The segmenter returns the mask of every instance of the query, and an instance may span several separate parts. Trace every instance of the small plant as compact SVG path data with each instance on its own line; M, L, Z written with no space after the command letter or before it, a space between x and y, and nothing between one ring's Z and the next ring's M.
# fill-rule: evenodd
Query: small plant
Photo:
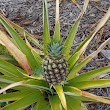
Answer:
M85 102L101 102L105 103L110 104L110 98L97 96L86 91L86 89L102 87L110 87L110 79L98 79L97 75L98 76L110 72L110 66L108 66L77 75L80 70L84 66L95 56L105 47L108 42L110 42L110 37L94 52L80 62L79 61L80 57L85 51L88 45L91 41L95 35L102 27L110 17L110 7L107 12L97 25L93 32L77 47L75 51L70 53L73 41L79 26L80 20L86 10L89 0L85 0L83 8L81 13L71 29L68 36L64 42L61 38L60 34L59 11L59 0L56 0L56 21L54 35L50 38L48 18L47 1L43 0L43 20L44 32L43 36L44 38L44 45L39 44L38 40L36 39L30 34L25 30L4 17L4 16L0 15L0 23L4 26L8 33L8 34L4 31L0 29L0 42L3 46L0 47L6 48L9 52L8 56L14 56L7 59L7 56L1 57L0 55L0 73L1 71L0 78L0 101L1 103L5 102L5 104L0 110L20 110L25 108L33 104L32 110L87 110ZM36 47L32 47L30 44L31 41ZM20 36L24 36L25 42ZM13 64L14 60L18 61Z

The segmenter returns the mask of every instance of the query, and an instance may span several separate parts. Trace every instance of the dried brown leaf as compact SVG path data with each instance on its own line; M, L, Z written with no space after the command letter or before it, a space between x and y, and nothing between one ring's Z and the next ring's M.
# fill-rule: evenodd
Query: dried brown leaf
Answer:
M30 66L26 57L13 43L9 40L9 36L4 33L4 32L0 30L0 40L1 42L0 43L3 43L6 47L10 53L11 53L21 66L25 71L26 69L26 71L30 76L32 73Z

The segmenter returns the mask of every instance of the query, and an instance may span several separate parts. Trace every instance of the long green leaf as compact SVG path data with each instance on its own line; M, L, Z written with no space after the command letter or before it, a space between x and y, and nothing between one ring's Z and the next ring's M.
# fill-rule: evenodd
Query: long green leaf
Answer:
M49 100L52 110L62 110L62 108L60 100L58 96L56 95L52 96L49 96Z
M104 16L100 21L96 27L95 28L93 32L80 44L74 52L75 53L80 50L82 50L82 55L84 53L86 49L90 42L98 31L102 28L109 18L110 16L110 6L107 12Z
M11 56L8 51L4 45L0 44L0 55L2 55ZM0 56L0 58L1 58L1 57Z
M81 103L81 110L88 110L86 106L86 105L83 104L85 103Z
M20 65L18 63L13 56L7 55L0 55L0 59L3 60L4 60L17 66Z
M24 32L26 34L26 38L31 42L35 44L35 45L41 49L42 49L42 47L39 43L39 41L35 38L23 28L16 24L10 20L6 18L2 15L0 14L1 17L7 22L16 30L18 30L16 31L20 33L20 35L24 36Z
M67 106L68 110L80 110L81 102L80 100L75 97L67 95L66 97L67 101Z
M57 20L56 26L55 24L55 29L53 38L55 42L58 42L60 39L60 24Z
M79 64L72 68L68 76L67 77L67 81L73 79L73 77L75 77L78 71L86 64L90 61L90 58L87 58Z
M24 80L28 80L26 78L22 76L23 77L18 77L8 76L0 75L0 82L4 82L10 84L16 82L17 82Z
M36 104L32 110L45 110L43 109L47 110L51 110L50 107L49 102L47 98L48 98L48 96L44 97L43 94L40 98L40 100L39 98ZM47 99L47 100L46 101L46 99Z
M81 96L82 94L81 90L75 87L69 86L64 86L64 90L65 94L70 95L77 96Z
M30 64L32 69L34 70L38 65L33 55L32 54L30 49L25 43L14 29L5 21L6 20L1 17L3 16L0 16L0 21L2 24L6 29L10 35L14 40L16 43L16 44L19 48L26 56Z
M83 96L71 96L81 101L82 102L92 102L95 101L89 98L87 98Z
M47 110L51 110L49 103L44 100L39 100L41 101L38 101L32 110L45 110L43 109Z
M85 91L81 91L80 89L73 87L69 86L65 86L67 87L64 87L65 94L70 95L76 96L74 95L79 96L83 96L91 99L96 101L105 103L110 104L110 100L107 99L102 97L98 96L95 95Z
M76 54L71 55L71 56L68 61L68 66L71 71L72 68L75 64L79 58L80 54L79 56L79 52L74 53Z
M81 74L78 76L77 76L68 82L72 83L77 82L90 80L96 77L101 75L106 74L109 72L110 72L110 66L106 66L106 67L101 68L87 72L83 74Z
M0 87L2 88L7 86L9 84L2 82L0 82Z
M86 81L82 81L74 83L70 83L69 86L71 86L76 87L80 89L84 89L97 88L101 88L110 87L110 79L101 79L99 80L94 80Z
M76 21L71 29L69 34L64 44L65 48L63 52L66 57L67 57L68 59L69 55L72 45L73 42L77 31L79 26L80 20L85 12L89 2L89 0L85 0L84 2L83 9L80 14L77 21Z
M63 85L55 85L53 86L56 91L58 95L60 100L61 100L62 106L63 106L65 110L67 110L67 107L66 100L62 86Z
M20 68L13 65L3 60L0 60L0 72L7 76L12 76L16 77L21 76L22 78L23 75L18 71L23 71L21 72L25 73L25 71L21 69Z
M28 93L29 95L31 91L21 91L19 92L14 92L3 94L0 95L0 102L13 101L20 99L28 95Z
M94 33L91 33L78 47L71 55L68 61L69 65L70 65L69 68L71 69L78 60L82 54L83 54L85 50L87 45L88 45L87 41L90 39L93 34Z
M36 60L39 65L43 64L42 63L42 59L38 53L33 49L31 49L31 51Z
M13 80L0 78L0 85L1 87L6 86L9 84L13 83L14 81ZM2 86L2 84L3 84L3 85ZM5 85L4 86L4 84L5 84Z
M9 85L1 89L0 90L0 94L6 91L7 90L17 86L23 85L23 82L25 81L19 81L21 82L16 82Z
M43 23L44 31L43 35L44 39L44 53L47 54L47 46L50 41L50 37L49 26L48 15L47 4L47 0L43 0Z
M97 96L88 92L84 91L82 91L82 96L93 99L93 100L104 103L109 104L110 104L110 99L105 98L100 96Z
M31 93L28 95L24 97L19 100L7 105L8 106L6 106L0 109L3 110L20 110L36 102L38 102L36 101L40 98L41 94L37 92L32 93L34 92Z
M69 56L69 55L73 42L74 39L79 26L80 20L79 18L75 23L71 29L69 34L64 44L64 48L63 53L67 59Z
M21 71L20 72L23 76L24 74L24 77L29 79L33 79L36 80L34 79L39 80L43 80L43 75L42 77L41 72L43 71L39 70L43 68L37 68L37 70L32 72L34 73L34 74L30 76L26 74ZM40 73L41 74L38 73L39 71ZM36 75L36 73L37 73L37 74Z
M95 56L105 47L110 40L110 38L108 38L105 42L101 44L101 45L96 51L91 54L80 63L74 67L72 69L69 74L67 78L67 80L71 80L72 78L76 76L77 72L85 65Z
M35 91L33 90L38 91L39 91L39 90L35 88L31 88L27 86L16 86L12 88L14 89L13 90L17 91L15 90L20 91L26 91L24 90L29 91Z
M50 91L49 85L48 85L46 81L42 80L36 80L38 79L35 80L31 79L26 81L25 80L24 85L31 88L41 89L45 90Z
M92 38L94 34L94 32L92 32L92 33L88 35L88 36L85 40L80 43L80 44L72 54L73 56L76 52L81 51L81 52L80 56L86 49L86 48L90 41L88 40L92 39ZM89 42L88 43L88 41L89 41Z

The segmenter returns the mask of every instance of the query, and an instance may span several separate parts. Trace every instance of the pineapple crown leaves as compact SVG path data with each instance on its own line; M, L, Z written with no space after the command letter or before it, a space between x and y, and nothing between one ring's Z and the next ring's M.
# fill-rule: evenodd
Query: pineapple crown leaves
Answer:
M54 41L54 39L51 39L50 45L49 43L47 49L48 47L48 54L53 57L55 58L60 57L61 57L63 49L63 45L62 40L60 40L57 42Z

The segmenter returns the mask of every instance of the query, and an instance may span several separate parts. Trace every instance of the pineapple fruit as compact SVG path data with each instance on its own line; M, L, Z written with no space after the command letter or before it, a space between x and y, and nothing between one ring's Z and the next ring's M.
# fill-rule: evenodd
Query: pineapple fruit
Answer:
M44 59L42 67L43 67L43 75L46 81L50 83L49 84L53 85L60 84L61 84L62 81L65 81L66 77L68 73L68 64L65 58L62 54L63 47L61 39L59 42L56 42L52 39L50 43L49 45L48 43L48 49L47 47L48 51L48 54Z

